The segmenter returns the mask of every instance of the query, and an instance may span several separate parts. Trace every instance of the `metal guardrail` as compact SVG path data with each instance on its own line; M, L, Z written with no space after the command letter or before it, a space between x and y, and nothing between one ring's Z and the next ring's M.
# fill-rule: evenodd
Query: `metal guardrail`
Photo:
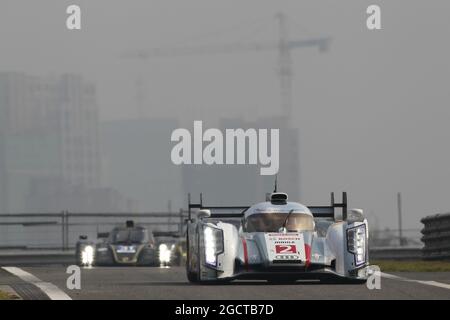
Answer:
M124 224L126 220L133 220L138 224L145 226L154 231L178 232L179 234L183 234L187 211L181 209L177 212L126 213L77 213L65 211L58 213L16 213L0 214L0 249L51 249L68 250L74 247L78 239L79 235L86 235L91 238L96 238L99 232L109 232L114 226Z
M420 231L423 235L421 239L425 245L423 249L423 259L428 260L439 260L450 259L450 213L443 214L438 214L425 217L420 221L424 224L424 228Z
M422 249L419 247L374 247L369 249L369 257L371 261L378 260L422 260Z

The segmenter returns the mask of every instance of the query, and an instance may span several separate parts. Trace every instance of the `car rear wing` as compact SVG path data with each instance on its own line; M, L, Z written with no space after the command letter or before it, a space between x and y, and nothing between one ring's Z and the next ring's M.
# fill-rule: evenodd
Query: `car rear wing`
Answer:
M154 231L152 232L154 237L168 237L177 238L181 237L180 232L178 231Z
M191 203L191 194L188 194L188 220L191 221L192 209L204 210L203 209L211 210L211 214L210 218L239 218L243 217L245 212L251 206L203 206L203 200L202 193L200 193L200 203ZM334 191L331 194L331 202L330 206L307 206L310 210L315 218L330 218L334 219L336 212L336 208L342 208L342 220L347 220L347 193L345 192L342 193L342 202L340 203L335 202Z
M314 217L319 218L335 218L336 208L342 208L342 220L346 220L347 218L347 193L345 192L342 193L342 202L340 203L336 203L335 201L334 192L332 192L331 195L331 205L329 206L308 206Z
M192 209L204 210L210 210L211 214L210 218L241 218L244 216L244 212L251 206L203 206L203 197L201 192L200 195L200 203L191 203L191 194L188 194L188 218L191 222Z

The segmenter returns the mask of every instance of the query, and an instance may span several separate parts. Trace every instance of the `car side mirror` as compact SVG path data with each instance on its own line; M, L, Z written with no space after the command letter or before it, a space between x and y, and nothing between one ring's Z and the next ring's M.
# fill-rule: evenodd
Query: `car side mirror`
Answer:
M365 218L364 214L362 209L358 209L354 208L356 209L349 209L349 211L347 215L347 220L349 223L358 222L363 222Z
M200 219L207 218L211 217L211 211L207 209L201 209L203 210L199 210L197 214L197 218Z

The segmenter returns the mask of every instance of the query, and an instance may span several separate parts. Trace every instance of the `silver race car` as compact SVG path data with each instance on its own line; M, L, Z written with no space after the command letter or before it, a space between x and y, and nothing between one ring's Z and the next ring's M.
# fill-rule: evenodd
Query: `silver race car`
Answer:
M187 276L190 282L213 282L240 279L254 279L278 282L293 282L300 279L317 279L323 281L364 283L370 272L368 266L368 225L361 209L347 209L347 196L344 191L342 203L335 203L332 192L330 206L307 206L294 202L288 202L288 194L275 192L267 196L267 201L248 207L230 207L204 206L201 194L199 203L192 203L189 196L189 215L187 229Z
M151 232L142 226L135 226L133 221L127 221L125 226L116 227L109 233L99 233L96 241L89 240L86 236L81 236L76 246L76 254L77 264L81 266L104 265L123 265L127 266L131 265L144 266L159 266L158 252L154 238Z

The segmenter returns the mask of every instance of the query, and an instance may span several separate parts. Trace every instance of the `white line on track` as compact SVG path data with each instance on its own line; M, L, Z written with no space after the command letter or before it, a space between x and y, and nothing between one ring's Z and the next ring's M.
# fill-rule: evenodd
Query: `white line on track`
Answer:
M15 267L1 267L6 271L18 277L23 280L36 286L42 291L52 300L72 300L68 295L53 284L48 282L44 282L32 274L25 271L19 268Z
M398 280L402 281L419 283L420 284L433 286L442 288L450 290L450 284L443 283L434 281L430 281L418 280L410 279L394 275L382 272L381 273L382 277L390 279Z

